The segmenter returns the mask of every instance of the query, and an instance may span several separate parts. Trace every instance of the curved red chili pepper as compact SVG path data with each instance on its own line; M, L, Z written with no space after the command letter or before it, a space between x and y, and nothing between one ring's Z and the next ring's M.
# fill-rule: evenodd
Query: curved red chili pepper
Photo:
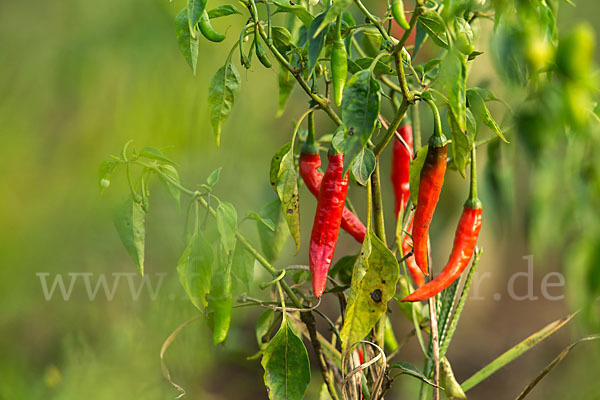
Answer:
M344 158L344 154L332 154L328 156L329 164L323 177L318 195L317 207L310 240L309 251L309 261L314 293L317 298L321 297L326 287L327 277L335 249L341 224L348 186L348 172L342 177Z
M421 287L425 282L425 277L423 273L418 266L415 260L414 255L412 255L405 259L406 264L408 271L417 287ZM402 254L405 255L410 253L413 249L413 240L408 234L404 234L402 242ZM413 223L412 218L406 231L411 231Z
M446 167L447 145L437 146L430 143L424 164L420 174L420 182L416 210L414 216L414 222L412 231L413 249L416 262L424 274L428 274L427 241L428 243L429 228L439 197L443 184Z
M321 165L321 160L318 153L312 154L309 152L305 152L304 148L300 155L299 166L300 174L310 192L317 198L323 177L322 173L318 171ZM341 227L356 239L359 243L363 242L366 232L366 228L357 216L348 209L344 206Z
M476 204L474 209L470 205L465 205L461 218L458 224L452 251L448 261L442 272L434 279L416 290L408 296L402 300L411 302L424 300L434 296L452 284L462 273L468 265L473 255L482 223L482 208Z
M411 125L404 125L397 130L406 144L399 140L394 140L392 159L391 179L395 197L395 214L397 218L400 211L405 209L410 196L409 175L409 166L413 156L413 133Z

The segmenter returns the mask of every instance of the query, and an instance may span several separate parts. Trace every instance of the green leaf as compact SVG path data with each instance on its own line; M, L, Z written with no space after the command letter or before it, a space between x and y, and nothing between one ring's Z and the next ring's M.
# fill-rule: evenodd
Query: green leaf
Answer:
M466 396L460 385L457 381L454 375L451 365L445 356L440 361L441 367L441 371L440 384L446 394L447 397L453 399L466 399Z
M222 5L208 11L208 16L210 20L221 17L235 14L239 14L242 15L242 13L237 10L233 5Z
M340 15L352 4L352 0L335 0L329 9L326 16L321 22L313 34L315 37L323 31L330 23L335 21L339 15Z
M207 297L208 303L209 321L211 325L213 333L213 344L223 343L227 336L229 330L233 305L231 272L233 255L221 245L218 255L218 264L213 272L210 292Z
M295 4L288 0L273 0L273 3L278 6L278 11L292 13L302 22L304 26L309 27L314 17L309 13L305 7L300 4Z
M436 386L434 383L427 379L427 378L418 368L411 364L407 362L401 362L395 363L390 365L390 369L395 368L402 370L402 374L406 374L410 376L414 377L431 386Z
M272 220L263 218L261 215L253 211L250 211L247 216L248 217L245 218L254 220L261 223L270 230L270 231L275 232L275 226Z
M396 257L374 233L370 231L363 244L360 255L356 262L353 273L351 288L344 319L344 324L340 332L343 353L351 345L365 337L386 312L388 301L394 296L399 274L399 267Z
M219 233L224 250L229 254L234 250L236 241L237 221L237 213L234 206L230 202L221 201L216 210L216 219L217 229Z
M466 132L466 74L467 76L465 57L457 51L450 49L442 61L439 74L438 79L443 91L447 96L449 108L454 116L460 131Z
M220 167L216 169L207 177L206 183L208 187L212 189L218 182L220 177L220 175L222 168Z
M355 264L358 257L357 255L349 255L341 258L332 266L329 272L329 276L338 278L338 280L344 284L350 284L352 276L353 268Z
M326 10L313 19L308 29L308 76L310 77L313 72L320 54L323 48L329 27L328 25L318 34L317 29L325 18L327 14L327 10Z
M212 269L214 258L213 252L209 242L204 237L201 233L195 232L190 238L185 250L178 262L177 270L181 284L194 306L201 310L207 306L206 296L210 291L211 285Z
M167 162L171 164L175 164L172 160L167 157L158 149L154 147L144 147L140 153L140 157L143 157L160 161Z
M216 143L219 147L222 125L223 121L228 117L231 112L235 99L239 91L241 82L238 71L229 58L225 65L219 69L210 82L208 102L209 102L211 123L213 127Z
M170 195L171 195L178 205L180 204L180 199L181 195L180 190L173 182L178 183L179 185L180 181L177 169L171 165L159 165L158 169L169 178L167 178L160 174L158 175L160 179L165 185Z
M364 148L360 155L356 158L352 164L352 172L356 180L360 185L365 186L374 170L375 170L376 158L373 152L369 148Z
M358 155L360 154L370 138L375 128L380 108L380 86L369 71L361 71L350 78L343 92L342 111L342 118L345 135L345 160L344 173Z
M198 56L198 38L191 35L188 17L188 11L186 7L175 17L176 35L180 50L195 75Z
M266 205L261 209L260 214L263 219L273 221L275 228L273 232L262 223L257 223L257 228L261 245L262 251L269 262L273 262L277 260L287 239L289 236L289 229L287 228L287 224L281 210L281 203L278 197L276 199Z
M189 24L189 28L191 32L194 32L195 27L200 20L202 15L206 8L207 0L187 0L187 5Z
M277 192L277 183L282 160L285 154L289 152L291 148L291 143L289 142L279 148L271 160L270 167L270 183L273 189Z
M141 275L144 276L144 257L145 235L145 217L146 213L143 208L141 203L136 202L130 197L116 208L113 218L114 224L121 240L127 251L135 263Z
M274 26L270 29L272 29L272 38L275 46L279 49L284 49L289 48L292 43L292 36L288 29L284 27L280 26Z
M368 70L375 59L372 57L364 57L354 60L348 59L348 68L350 72L354 74L362 70ZM390 59L384 56L383 60L378 60L373 72L376 76L383 75L396 75L396 70L391 67L384 62Z
M298 179L295 167L294 160L293 148L291 148L282 158L276 181L276 190L281 202L282 209L289 229L296 244L296 250L299 251L300 247L300 229L299 206L298 183Z
M453 163L463 178L466 178L465 169L470 157L470 153L475 140L477 129L477 125L470 109L466 109L467 121L467 127L466 132L463 133L459 128L453 114L449 112L448 115L449 125L451 129L452 139L452 145Z
M308 354L303 342L293 331L284 317L284 319L279 330L265 349L261 363L265 371L264 378L265 385L267 386L270 400L301 400L310 382L310 368Z
M255 259L253 255L249 253L239 241L236 244L233 256L232 267L233 289L235 293L249 292L252 283L254 278L254 263Z
M487 92L477 88L472 88L467 90L466 94L469 102L469 106L473 111L479 120L480 120L486 125L502 140L507 143L509 143L503 134L500 128L493 118L485 103L484 96L489 98L491 92Z
M424 43L427 38L427 34L423 24L417 21L415 40L415 43L413 52L412 57L414 58L416 57L418 52Z
M286 105L295 86L295 82L291 75L287 70L282 67L278 75L278 83L279 87L278 100L278 107L276 115L276 118L279 118L283 113L285 109Z
M560 320L556 320L528 337L501 355L493 361L481 369L460 385L465 392L466 392L509 363L551 335L571 320L575 314L570 314L570 315Z
M274 309L268 309L261 314L256 323L256 329L255 327L256 337L259 348L263 348L265 344L262 339L271 331L271 328L275 320Z
M418 20L431 39L439 46L443 48L448 48L448 40L447 31L444 20L436 12L431 10L427 10L418 16Z
M111 176L113 172L119 163L120 162L112 158L107 158L100 164L98 176L99 176L99 182L100 192L110 185Z
M427 144L417 151L416 157L410 162L409 169L410 198L414 206L417 204L418 192L420 181L420 173L425 161L427 153L428 148Z

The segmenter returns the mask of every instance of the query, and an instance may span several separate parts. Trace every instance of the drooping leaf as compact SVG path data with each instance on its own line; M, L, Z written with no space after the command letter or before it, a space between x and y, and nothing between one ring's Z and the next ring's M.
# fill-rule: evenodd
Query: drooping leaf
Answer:
M373 152L368 148L364 148L362 152L355 159L352 165L352 173L356 180L360 185L365 186L374 170L375 170L376 158Z
M291 234L295 242L297 251L299 251L300 245L300 229L299 206L298 181L294 160L293 147L288 152L284 154L281 160L280 167L277 177L276 190L280 200L283 213Z
M329 10L325 10L325 11L314 18L310 25L308 29L308 76L310 77L315 67L324 45L326 36L329 29L327 25L320 33L317 33L317 29L325 18Z
M175 185L180 183L178 172L174 166L170 165L159 165L158 168L166 177L159 174L159 177L166 187L170 195L171 195L178 205L180 204L180 200L181 194L179 188Z
M207 297L208 303L207 307L209 320L213 333L213 343L216 344L224 342L229 331L230 324L233 305L231 272L232 266L233 254L222 246L219 246L219 251L217 257L218 263L213 273L210 292Z
M202 311L207 305L206 295L210 292L212 273L214 258L213 251L210 245L201 232L195 232L190 238L185 250L178 262L177 269L180 281L192 304Z
M440 384L446 394L447 398L458 399L466 399L466 396L460 385L457 381L455 377L450 363L446 357L442 357L440 364L441 364L441 371Z
M360 154L370 138L375 128L380 108L380 85L369 71L361 71L350 78L343 92L342 109L342 118L345 135L345 144L344 149L345 157L344 173L359 154Z
M187 0L187 5L189 24L189 28L191 32L194 32L194 29L200 20L202 15L206 8L207 0Z
M220 139L223 121L228 117L231 112L235 99L239 91L241 80L238 71L229 58L225 65L219 69L210 82L208 103L209 102L211 122L214 132L216 144L220 146Z
M135 263L142 277L144 273L144 258L145 236L145 212L141 203L136 202L131 196L117 207L114 213L113 218L114 223L120 238L127 251Z
M176 35L180 50L195 75L198 56L198 37L193 37L190 31L187 8L185 8L175 17Z
M317 28L317 30L312 34L315 36L319 34L325 30L325 29L330 23L335 21L339 15L340 15L352 4L352 0L335 0L331 6L326 16L321 22Z
M232 273L233 291L238 294L244 292L248 292L253 281L254 277L254 263L255 259L253 255L249 253L238 240L236 243L232 264Z
M420 182L420 173L424 164L427 154L428 146L426 145L417 151L416 157L410 162L409 169L410 198L413 204L416 205L418 196L418 190Z
M217 18L235 14L241 14L239 15L243 14L239 11L232 5L226 4L228 5L222 5L208 11L208 16L210 20Z
M277 185L279 173L281 166L282 160L285 154L289 152L291 147L291 143L289 142L280 147L274 155L271 160L270 167L270 183L273 189L277 192Z
M363 244L360 255L355 264L350 292L344 319L344 324L340 332L343 351L356 342L364 338L386 312L388 302L393 296L395 292L399 274L399 267L396 257L371 230Z
M477 129L476 122L469 108L466 112L467 120L467 128L465 132L462 132L459 128L457 123L452 113L448 113L448 118L452 136L452 144L453 164L464 179L466 176L465 171L466 165L469 159L471 150L475 140Z
M237 213L234 206L230 202L221 201L216 210L216 224L224 250L228 253L232 253L235 247L237 227Z
M307 351L302 340L296 335L284 318L279 330L265 349L261 363L265 371L264 378L265 385L267 386L270 400L300 400L302 399L310 381L310 366Z
M293 1L285 0L273 0L273 3L278 6L278 11L283 12L287 12L292 13L302 22L304 26L308 27L312 23L313 17L304 6L299 3L294 3Z
M260 214L263 219L274 221L273 222L275 229L273 232L261 223L257 223L257 227L262 251L269 262L274 262L279 256L286 241L289 236L289 230L285 219L281 210L281 203L278 197L276 199L266 205L261 209Z
M282 115L285 110L286 105L295 86L295 80L287 70L282 67L280 70L278 77L279 92L278 95L278 107L276 115L276 118L278 118Z
M254 220L261 223L270 230L270 231L275 232L275 226L273 221L267 218L265 218L258 213L253 211L250 211L247 216L248 217L245 218Z
M263 312L257 320L255 329L257 342L260 348L263 348L265 344L263 341L263 339L269 332L275 320L274 309L268 309L264 312Z
M448 48L448 39L446 26L444 21L439 14L431 10L427 10L418 16L418 20L431 39L439 46L443 48Z
M507 143L509 143L503 134L500 128L492 116L484 101L484 96L489 97L491 92L483 92L478 88L472 88L467 90L466 94L469 102L469 106L473 111L479 120L489 127L500 139Z
M144 157L155 160L162 161L172 164L175 164L172 160L167 157L158 149L154 147L145 147L141 150L140 155L140 157Z
M447 97L449 107L461 132L466 132L466 77L467 75L465 57L461 53L454 49L450 49L442 61L438 78L441 87Z
M412 55L413 59L417 56L418 52L424 43L427 37L427 34L425 29L422 23L418 22L417 21L416 30L415 43Z

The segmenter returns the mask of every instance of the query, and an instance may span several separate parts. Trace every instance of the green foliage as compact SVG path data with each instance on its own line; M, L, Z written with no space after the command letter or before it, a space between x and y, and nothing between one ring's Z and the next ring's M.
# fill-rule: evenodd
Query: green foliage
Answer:
M270 341L264 351L261 363L265 371L264 380L269 392L269 399L274 400L298 400L302 399L310 381L310 369L307 351L302 341L294 332L285 318L284 318L280 328L276 335Z
M232 110L235 99L238 94L241 81L238 71L232 63L229 57L224 66L219 69L212 79L209 88L209 104L211 112L211 123L213 127L216 143L219 147L223 121L228 117Z
M120 238L127 251L137 266L139 273L144 276L145 233L145 220L146 212L141 203L136 201L130 196L118 206L115 210L113 218L114 223Z

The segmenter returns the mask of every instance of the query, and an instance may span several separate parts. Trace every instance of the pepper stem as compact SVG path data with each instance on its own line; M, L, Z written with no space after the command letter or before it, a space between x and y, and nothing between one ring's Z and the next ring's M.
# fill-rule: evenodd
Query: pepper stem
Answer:
M304 144L302 145L301 150L302 153L311 154L318 154L318 148L315 143L315 132L314 115L314 111L311 110L308 116L308 132L306 140Z
M427 103L430 107L432 111L434 119L434 132L429 141L429 144L436 147L440 147L446 144L447 140L443 133L441 119L439 111L433 100L429 98L423 98Z
M339 15L336 20L336 26L335 39L341 39L341 15Z
M477 208L481 208L481 203L478 198L477 191L477 184L476 161L476 146L473 146L471 150L471 169L470 184L470 188L469 197L466 203L466 206L473 209Z

